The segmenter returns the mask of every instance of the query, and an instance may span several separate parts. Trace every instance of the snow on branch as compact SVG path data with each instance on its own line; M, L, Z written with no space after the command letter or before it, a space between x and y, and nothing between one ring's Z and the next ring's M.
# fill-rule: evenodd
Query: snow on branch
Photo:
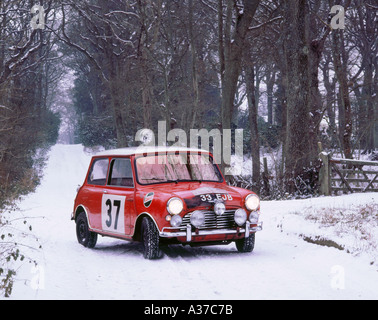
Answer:
M11 57L6 63L5 63L3 72L0 76L0 83L3 83L11 74L15 69L15 68L20 66L29 58L31 54L38 50L43 44L43 42L38 42L37 44L33 45L37 32L35 29L31 34L28 40L23 47L18 48L19 52Z
M249 28L249 31L254 31L259 29L274 22L281 20L283 20L283 17L281 16L277 16L279 17L276 17L265 22L255 26Z
M11 109L3 105L0 105L0 109L5 109L9 111L13 111Z
M115 14L120 14L132 16L137 17L135 18L140 19L139 15L133 12L119 11L120 10L116 11L113 11L106 14L104 16L108 17Z

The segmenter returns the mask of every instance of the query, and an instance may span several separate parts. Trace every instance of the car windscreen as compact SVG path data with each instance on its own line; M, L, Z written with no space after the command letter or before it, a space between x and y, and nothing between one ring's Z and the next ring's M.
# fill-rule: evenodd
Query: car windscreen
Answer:
M212 162L212 158L207 154L194 154L183 152L185 153L169 154L158 154L136 157L136 167L138 182L143 185L164 183L169 182L194 181L223 182L223 178L217 166Z

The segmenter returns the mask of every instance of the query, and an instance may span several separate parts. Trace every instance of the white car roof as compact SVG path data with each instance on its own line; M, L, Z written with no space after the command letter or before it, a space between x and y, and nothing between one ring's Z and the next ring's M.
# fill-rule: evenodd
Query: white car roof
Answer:
M202 149L198 149L179 147L159 147L153 146L149 147L143 146L139 146L141 147L126 148L103 151L95 154L97 155L95 156L128 156L138 154L154 153L158 152L162 153L173 152L190 152L197 153L201 152L205 153L209 153L209 151Z

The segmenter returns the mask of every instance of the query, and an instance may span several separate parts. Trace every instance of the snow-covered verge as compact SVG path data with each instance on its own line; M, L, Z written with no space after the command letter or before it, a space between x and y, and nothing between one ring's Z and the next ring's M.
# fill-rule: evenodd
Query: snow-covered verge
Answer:
M344 251L356 257L364 257L370 261L370 264L375 266L378 272L378 194L366 193L368 194L357 194L335 197L324 197L301 200L281 202L276 202L277 205L290 204L283 209L275 209L281 211L281 215L274 218L281 232L297 236L310 243L331 247ZM272 211L275 206L274 202L270 202Z
M176 299L194 300L215 299L223 300L280 299L378 299L377 212L378 194L359 194L337 197L327 197L299 200L262 202L264 230L257 235L255 251L251 254L239 254L234 245L199 248L173 246L163 249L165 257L156 261L147 261L143 259L141 247L138 243L131 243L100 237L95 250L86 249L77 243L74 224L70 219L77 185L82 183L91 157L81 146L58 145L52 148L42 184L36 192L22 201L19 211L9 213L14 240L22 244L21 251L27 257L22 263L16 262L17 280L14 284L11 299L155 299L159 300Z

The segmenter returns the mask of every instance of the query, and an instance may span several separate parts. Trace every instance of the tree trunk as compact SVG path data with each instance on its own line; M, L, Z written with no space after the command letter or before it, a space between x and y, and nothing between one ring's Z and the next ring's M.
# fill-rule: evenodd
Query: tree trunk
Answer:
M353 124L352 119L351 104L349 94L348 82L347 75L347 56L345 47L344 43L344 39L343 30L334 30L332 39L333 41L333 55L334 61L335 71L339 84L339 106L340 124L339 129L341 142L342 140L344 154L347 159L353 159L351 141Z
M306 0L294 0L285 2L285 25L287 32L285 44L285 58L287 74L286 75L286 83L290 84L286 87L287 105L287 125L285 155L285 171L287 187L290 193L296 192L295 180L299 176L303 176L305 170L311 166L311 148L309 144L310 138L309 128L311 127L310 110L310 99L309 94L310 90L309 67L309 49L306 34L307 25L306 24Z
M193 8L193 0L189 0L189 39L191 51L192 61L192 74L193 92L194 96L193 107L191 117L190 125L189 129L194 129L196 124L199 111L200 94L199 91L199 77L198 66L197 51L195 43L194 29Z
M258 100L256 99L255 76L255 68L252 64L252 66L247 66L245 72L247 92L248 99L249 119L251 134L251 144L252 166L252 179L254 190L258 195L261 190L261 174L260 145L259 141L258 120Z
M117 138L117 147L119 148L123 148L128 146L126 133L124 129L124 123L122 115L122 110L123 102L121 96L121 92L119 84L115 81L110 81L109 84L110 84L111 100L112 107L115 126Z
M328 134L330 135L330 139L331 147L334 147L338 145L338 141L336 121L336 116L334 108L335 102L335 88L336 84L334 78L331 83L329 71L329 60L324 65L322 70L324 82L324 84L326 91L326 104L327 112L329 120L329 125Z
M143 126L148 129L152 129L152 118L151 120L153 103L152 102L152 85L150 80L147 56L146 49L142 47L141 59L140 57L141 67L141 71L142 71L141 75L142 97L143 122Z
M117 138L117 148L123 148L128 146L124 120L123 117L122 111L125 105L125 94L124 81L122 77L122 71L123 66L119 64L116 58L111 53L112 57L110 59L112 62L108 84L110 93L110 100L112 108Z
M376 69L374 80L374 92L373 103L374 115L373 113L374 119L374 142L373 142L375 150L376 149L378 149L378 98L377 94L378 90L378 59L375 59L375 71Z
M325 26L320 34L317 30L321 28L318 24L318 17L314 14L307 14L309 22L308 32L311 37L309 48L310 48L309 53L310 93L309 97L310 101L310 112L311 124L309 128L310 133L309 148L310 156L313 160L318 158L318 142L320 138L320 132L319 127L323 117L324 112L322 102L322 97L319 88L319 75L320 63L322 59L326 40L330 32L330 28ZM320 9L320 0L313 9L317 13Z
M267 81L267 99L268 117L268 121L269 125L273 125L273 105L274 85L276 81L276 71L273 67L273 70L270 70L268 73L266 81Z
M237 20L234 35L232 40L230 33L231 28L230 13L232 8L234 8L234 0L227 0L227 13L226 24L224 32L225 35L223 48L224 52L224 71L222 87L222 125L223 129L232 129L231 125L233 116L234 102L237 88L237 84L241 69L241 58L247 33L258 6L259 6L260 0L252 0L244 1L244 9L243 13L237 13Z

